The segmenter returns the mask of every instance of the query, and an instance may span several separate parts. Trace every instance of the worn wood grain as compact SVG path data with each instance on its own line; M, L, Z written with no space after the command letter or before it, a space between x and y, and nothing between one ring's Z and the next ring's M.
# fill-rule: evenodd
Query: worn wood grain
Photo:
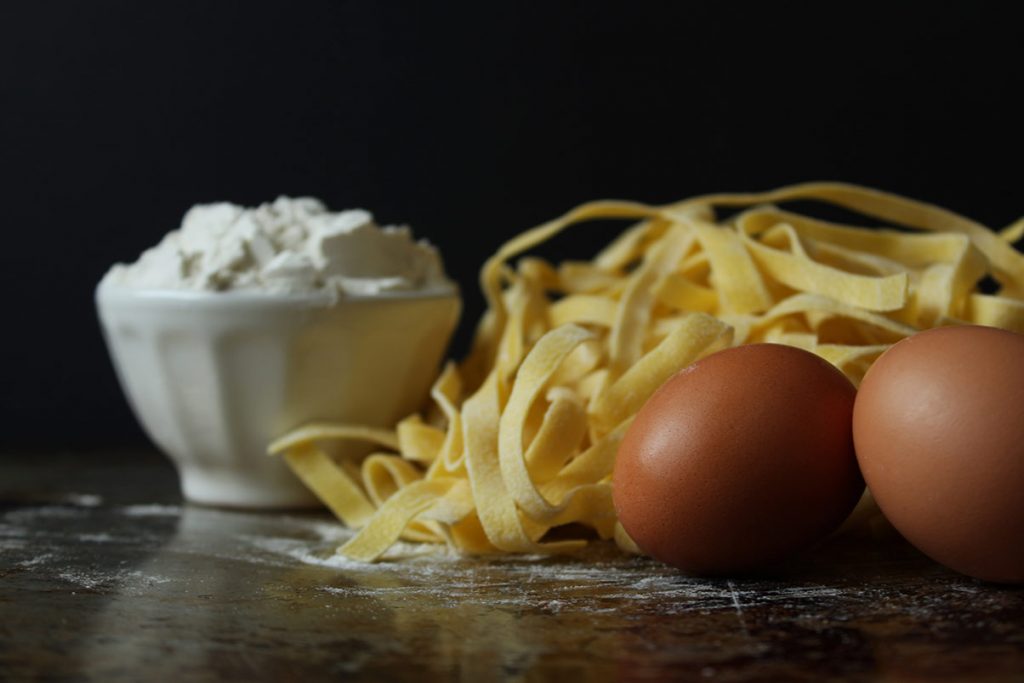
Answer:
M581 557L465 559L403 547L385 563L369 566L343 561L331 552L348 534L323 514L223 511L180 504L172 469L154 456L6 456L0 464L0 680L289 680L332 677L358 681L714 680L719 681L1024 681L1024 590L976 582L941 568L898 539L836 538L769 576L711 580L688 577L647 559L624 557L611 547L597 545Z

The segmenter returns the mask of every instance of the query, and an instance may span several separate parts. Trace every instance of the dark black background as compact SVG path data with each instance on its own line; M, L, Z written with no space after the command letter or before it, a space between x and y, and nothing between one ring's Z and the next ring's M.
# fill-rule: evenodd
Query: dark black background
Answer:
M1018 24L981 2L925 11L901 5L759 3L761 10L724 2L635 3L139 2L122 1L5 3L0 12L0 165L2 172L3 383L1 448L89 448L145 444L118 389L95 320L91 290L111 262L132 259L174 227L192 203L224 199L252 205L284 193L321 196L332 208L369 207L383 222L406 222L443 248L449 270L463 285L468 309L455 354L480 310L475 276L481 262L503 239L591 198L616 197L662 202L708 191L756 190L807 179L837 179L868 184L939 203L998 227L1024 213L1021 191L1022 41ZM551 254L588 255L593 241L610 235L597 231L553 244Z

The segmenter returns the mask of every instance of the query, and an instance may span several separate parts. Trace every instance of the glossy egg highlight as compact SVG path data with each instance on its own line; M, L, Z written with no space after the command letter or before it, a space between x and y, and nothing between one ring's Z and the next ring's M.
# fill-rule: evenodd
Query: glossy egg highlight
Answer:
M829 363L805 350L774 344L753 344L728 349L702 359L669 379L640 410L619 447L613 478L613 500L623 528L646 554L691 573L713 575L750 572L780 562L825 536L845 519L864 490L854 454L851 428L855 389L846 377Z

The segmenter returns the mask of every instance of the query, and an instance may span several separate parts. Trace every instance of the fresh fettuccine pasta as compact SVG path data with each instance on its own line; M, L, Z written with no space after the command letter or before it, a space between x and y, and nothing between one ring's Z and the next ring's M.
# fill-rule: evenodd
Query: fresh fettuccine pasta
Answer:
M611 500L611 474L619 441L636 412L663 381L698 358L731 345L769 341L801 347L826 358L857 384L875 358L893 343L921 329L964 321L1024 332L1024 257L1010 245L1024 233L1024 221L999 233L938 207L853 185L812 182L764 193L702 196L663 207L611 201L590 202L510 240L482 266L481 283L489 308L479 325L472 352L460 366L449 362L437 379L425 414L407 417L392 430L328 424L307 425L270 445L345 524L359 531L339 552L356 559L374 561L399 539L446 544L461 553L561 553L576 550L593 538L612 539L628 552L637 550L616 520ZM571 225L609 217L634 223L592 260L550 264L534 256L511 261ZM889 230L828 223L781 209L777 204L795 200L824 201L893 225ZM319 445L338 438L368 441L379 449L360 463L334 461ZM977 283L987 275L1000 284L998 293L979 292ZM742 209L727 220L716 220L715 208Z

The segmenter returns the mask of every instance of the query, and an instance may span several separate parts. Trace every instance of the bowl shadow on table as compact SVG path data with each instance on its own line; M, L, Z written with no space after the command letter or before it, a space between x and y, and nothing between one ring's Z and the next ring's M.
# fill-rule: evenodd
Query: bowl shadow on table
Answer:
M310 602L319 579L289 562L257 552L250 540L288 533L301 534L307 526L323 523L323 515L297 513L254 513L187 505L166 508L176 524L161 546L138 561L108 593L74 652L78 674L101 680L136 679L141 674L155 681L183 677L188 680L290 680L297 676L328 672L347 649L358 646L343 629L332 628L331 620Z

